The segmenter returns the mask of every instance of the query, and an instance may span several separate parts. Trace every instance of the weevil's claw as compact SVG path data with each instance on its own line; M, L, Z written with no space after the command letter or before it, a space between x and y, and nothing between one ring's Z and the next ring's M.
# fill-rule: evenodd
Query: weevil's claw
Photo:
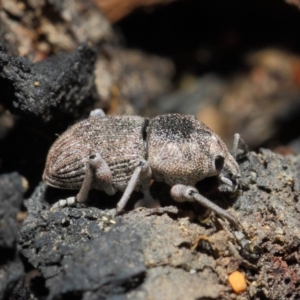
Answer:
M66 199L62 199L57 202L53 205L51 206L50 211L55 211L59 209L59 208L70 207L75 206L76 202L77 204L76 197L70 197Z

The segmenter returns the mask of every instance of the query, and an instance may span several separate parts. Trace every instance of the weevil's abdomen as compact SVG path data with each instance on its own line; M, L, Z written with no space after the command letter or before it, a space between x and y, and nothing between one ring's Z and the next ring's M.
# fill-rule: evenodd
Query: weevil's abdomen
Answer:
M68 189L80 189L86 170L86 166L89 155L93 152L99 152L102 157L108 165L113 175L113 185L116 190L124 191L133 172L140 160L145 158L146 154L145 145L145 131L149 120L135 116L108 116L103 118L93 117L78 123L70 128L58 138L49 151L43 178L48 185L59 188ZM97 182L93 182L93 187L97 188Z
M83 149L81 140L75 138L74 135L68 131L61 135L52 146L48 154L45 168L43 176L43 180L49 185L58 188L76 189L80 189L84 176L89 148Z
M165 182L170 185L181 184L193 185L204 178L210 176L211 168L210 159L208 159L210 155L210 144L212 132L207 126L197 120L194 116L177 114L167 114L156 117L150 120L148 128L147 140L148 144L148 161L152 170L153 178L158 181Z

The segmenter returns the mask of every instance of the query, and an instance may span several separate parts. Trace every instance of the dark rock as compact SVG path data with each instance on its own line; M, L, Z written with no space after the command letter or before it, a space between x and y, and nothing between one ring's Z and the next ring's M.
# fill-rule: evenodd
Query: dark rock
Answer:
M129 230L119 222L114 229L108 232L103 231L110 224L102 225L106 222L105 215L101 211L95 208L80 209L74 208L69 208L65 211L53 212L44 209L42 202L37 202L45 190L45 185L41 185L32 198L27 201L29 216L22 229L20 237L20 244L22 248L22 253L34 267L39 268L46 279L46 286L48 287L51 299L55 297L59 298L66 294L83 294L89 291L89 299L98 299L113 294L119 294L136 287L144 277L146 269L143 260L143 255L140 236L136 233ZM39 232L40 228L44 228L44 233Z
M31 297L30 289L28 288L18 288L20 289L16 289L10 296L10 300L26 300L33 299L35 298Z
M52 120L61 119L67 116L72 119L76 117L79 109L90 109L92 105L97 99L97 94L94 82L94 66L96 59L96 54L94 49L85 44L81 44L76 50L69 54L62 53L48 58L44 61L33 64L23 57L13 57L4 52L0 52L0 84L2 87L0 93L2 103L13 112L31 118L41 121L47 122Z
M124 232L120 225L117 230L112 230L98 238L87 242L79 247L68 255L62 252L63 256L58 273L52 272L48 266L43 273L47 280L47 285L50 291L50 298L67 294L76 294L89 292L89 299L103 299L108 296L116 294L122 294L138 286L143 280L146 273L140 236L134 232L128 230Z
M19 288L21 286L24 275L24 270L23 265L19 258L16 250L18 233L18 226L16 218L18 212L19 212L23 199L24 188L22 186L22 181L21 176L16 173L9 174L0 175L0 299L5 299L15 288Z
M23 195L24 189L22 186L22 181L21 176L15 173L0 175L0 248L5 249L10 249L15 247L18 233L18 225L16 219L17 213L19 212L23 199Z

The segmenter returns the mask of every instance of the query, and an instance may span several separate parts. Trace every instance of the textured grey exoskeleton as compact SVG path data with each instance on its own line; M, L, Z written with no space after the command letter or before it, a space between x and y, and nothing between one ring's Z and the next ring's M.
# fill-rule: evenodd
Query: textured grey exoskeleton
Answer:
M107 116L100 110L92 112L89 118L74 125L58 138L49 151L43 178L48 185L58 188L67 189L79 189L77 197L61 200L52 207L55 208L86 201L90 188L102 190L111 196L117 191L124 192L122 197L117 206L117 212L121 211L126 204L133 190L144 190L148 188L151 179L166 183L171 186L171 197L177 201L196 201L227 219L237 227L240 228L239 222L230 214L201 195L194 186L198 182L207 177L217 176L222 184L227 185L229 190L237 190L240 171L235 158L239 142L239 135L235 135L233 151L233 155L231 155L222 140L205 125L191 115L171 114L161 115L152 119L148 119L136 116Z

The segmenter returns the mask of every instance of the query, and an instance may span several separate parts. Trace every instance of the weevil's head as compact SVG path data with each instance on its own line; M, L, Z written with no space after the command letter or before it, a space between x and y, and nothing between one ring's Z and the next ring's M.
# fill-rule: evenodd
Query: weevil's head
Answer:
M220 171L219 177L220 181L224 184L223 190L230 192L236 192L240 187L240 181L241 175L239 167L236 161L232 155L228 152L228 154L225 160L224 166L221 172Z
M240 170L238 165L236 161L229 151L224 142L217 135L213 133L212 136L212 140L210 148L210 152L212 156L212 164L216 171L218 177L222 185L221 190L231 192L235 192L239 187L239 180L241 176Z

